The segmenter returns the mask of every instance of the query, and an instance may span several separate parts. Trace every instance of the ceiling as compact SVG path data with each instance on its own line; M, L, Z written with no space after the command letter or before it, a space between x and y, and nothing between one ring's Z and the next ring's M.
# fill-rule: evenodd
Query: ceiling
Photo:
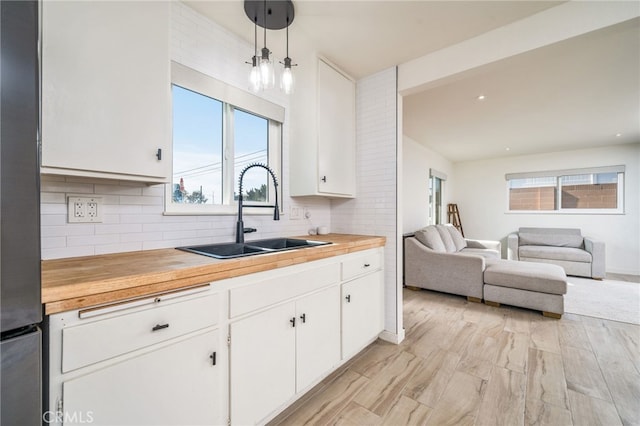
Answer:
M640 142L640 19L631 21L561 42L482 67L453 81L404 98L403 133L454 162L496 157L575 149L602 145ZM307 49L309 44L356 79L455 44L562 3L542 1L434 1L362 0L352 1L330 0L294 0L296 15L290 29L290 55L295 62L296 49ZM253 23L244 15L243 0L222 1L195 0L184 3L253 45ZM268 31L267 44L278 57L284 57L284 31ZM482 102L476 99L481 93L487 97Z
M447 84L404 98L403 133L455 162L497 157L561 151L619 144L640 142L640 18L623 23L506 59L474 70L470 75ZM484 94L485 100L477 99Z

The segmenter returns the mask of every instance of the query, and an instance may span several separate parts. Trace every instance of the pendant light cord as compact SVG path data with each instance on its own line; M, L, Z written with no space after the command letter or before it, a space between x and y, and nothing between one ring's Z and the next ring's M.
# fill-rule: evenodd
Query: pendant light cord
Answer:
M267 2L268 1L264 0L264 48L266 48L266 38L267 20Z

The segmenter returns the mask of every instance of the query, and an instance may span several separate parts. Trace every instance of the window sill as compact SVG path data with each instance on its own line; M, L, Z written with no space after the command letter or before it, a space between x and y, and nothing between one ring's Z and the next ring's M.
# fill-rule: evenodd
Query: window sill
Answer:
M168 216L237 216L238 210L237 206L209 206L209 208L195 205L183 210L172 209L172 210L164 210L163 215ZM259 208L243 207L243 216L273 216L273 208ZM280 212L280 216L285 215L281 208Z

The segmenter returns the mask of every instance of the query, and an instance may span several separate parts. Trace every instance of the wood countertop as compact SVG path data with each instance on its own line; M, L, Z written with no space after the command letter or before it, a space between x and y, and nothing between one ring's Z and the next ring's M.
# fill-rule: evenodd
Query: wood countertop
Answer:
M350 253L383 246L387 240L383 237L341 234L329 234L318 236L290 237L330 242L334 244L231 259L218 259L174 249L164 249L70 258L42 261L42 302L45 306L46 315L165 292L210 282Z

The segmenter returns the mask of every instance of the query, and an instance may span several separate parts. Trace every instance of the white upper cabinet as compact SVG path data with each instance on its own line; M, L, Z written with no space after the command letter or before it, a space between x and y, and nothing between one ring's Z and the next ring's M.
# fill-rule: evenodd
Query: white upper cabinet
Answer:
M125 179L152 182L168 182L171 168L170 45L170 2L131 2L109 1L88 2L72 1L45 1L42 7L42 173Z
M291 141L291 196L321 195L331 197L355 197L356 177L356 131L355 82L321 59L317 59L317 64L315 84L309 84L317 90L301 94L298 99L306 99L305 103L293 106L304 110L296 114L299 119ZM315 104L308 99L313 99L315 94ZM315 110L314 114L308 110Z

